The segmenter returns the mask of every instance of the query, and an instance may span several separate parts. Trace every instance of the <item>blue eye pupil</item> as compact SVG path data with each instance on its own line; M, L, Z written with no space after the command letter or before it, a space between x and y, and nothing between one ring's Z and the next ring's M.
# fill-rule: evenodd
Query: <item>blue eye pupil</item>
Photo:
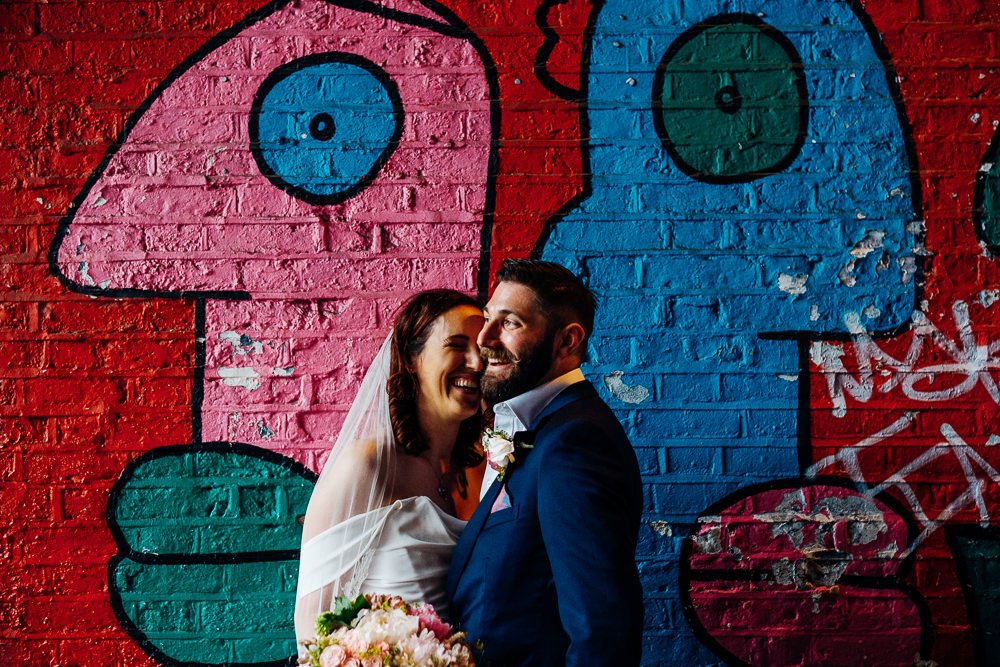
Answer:
M330 114L324 112L318 114L313 117L309 125L309 131L311 136L315 139L321 141L327 141L331 139L336 131L334 120Z

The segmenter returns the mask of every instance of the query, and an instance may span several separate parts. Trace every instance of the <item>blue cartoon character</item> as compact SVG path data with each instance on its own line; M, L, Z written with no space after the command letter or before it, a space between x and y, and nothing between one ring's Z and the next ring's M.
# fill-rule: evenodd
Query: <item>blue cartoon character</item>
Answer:
M918 295L919 203L893 77L873 31L860 13L846 2L759 2L739 5L744 13L731 13L732 3L712 1L695 3L610 0L594 11L585 90L590 189L566 215L553 221L538 248L542 258L564 264L585 278L600 300L587 375L605 387L644 464L649 529L639 555L647 601L647 660L678 664L710 664L719 661L703 644L734 660L694 619L694 629L684 627L679 576L681 544L703 511L737 490L801 473L800 447L807 446L808 426L799 405L808 407L807 364L810 341L862 331L882 334L907 326ZM835 524L855 499L839 489L793 500L779 498L769 505L770 512L824 510ZM895 517L873 528L876 542L901 534Z

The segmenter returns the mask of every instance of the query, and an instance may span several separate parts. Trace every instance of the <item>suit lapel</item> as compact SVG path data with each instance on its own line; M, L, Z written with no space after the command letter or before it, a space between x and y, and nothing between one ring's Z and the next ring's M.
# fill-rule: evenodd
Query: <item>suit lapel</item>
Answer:
M494 504L504 484L516 471L522 461L518 460L507 472L503 480L496 479L481 500L465 528L452 554L452 564L449 570L447 585L449 597L454 597L457 584L467 566L476 543ZM569 386L557 395L542 411L534 421L531 430L537 432L551 416L570 403L588 396L596 396L596 391L590 382L582 381Z
M457 543L452 555L452 562L448 572L447 589L449 596L453 598L458 581L465 569L479 535L503 486L504 482L497 477L484 495L464 529L462 536Z

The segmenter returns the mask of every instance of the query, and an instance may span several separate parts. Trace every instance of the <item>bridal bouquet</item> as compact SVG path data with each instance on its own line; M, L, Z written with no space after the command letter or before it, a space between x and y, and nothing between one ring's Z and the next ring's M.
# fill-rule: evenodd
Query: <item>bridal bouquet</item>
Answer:
M424 603L411 605L398 596L363 595L353 599L345 596L337 598L333 610L321 613L316 622L317 638L303 642L306 653L298 663L312 667L474 667L474 661L470 648L464 641L465 633L454 632L453 628L439 617L432 606Z

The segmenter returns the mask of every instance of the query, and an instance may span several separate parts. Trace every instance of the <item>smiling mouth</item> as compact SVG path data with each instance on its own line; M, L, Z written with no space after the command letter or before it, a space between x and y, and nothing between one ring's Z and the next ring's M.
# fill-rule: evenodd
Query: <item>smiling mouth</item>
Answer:
M500 350L496 350L489 348L485 348L481 350L481 359L485 362L487 372L492 369L494 370L511 365L513 361L507 354Z
M474 392L478 393L480 389L480 386L478 378L462 377L452 379L452 385L466 392Z

